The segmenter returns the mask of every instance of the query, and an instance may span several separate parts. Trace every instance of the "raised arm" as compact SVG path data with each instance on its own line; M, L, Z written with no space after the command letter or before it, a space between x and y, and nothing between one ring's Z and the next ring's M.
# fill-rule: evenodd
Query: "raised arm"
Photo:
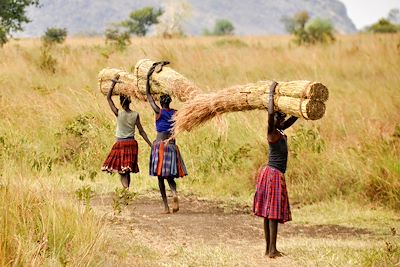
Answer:
M274 133L276 129L275 130L274 116L275 112L274 111L274 95L275 89L277 85L277 82L274 81L271 85L269 89L269 93L268 112L268 137Z
M289 118L285 121L284 121L283 125L283 129L281 130L284 130L290 127L296 122L298 118L294 116L292 116Z
M136 126L139 132L139 133L151 148L152 145L144 129L143 128L141 123L140 120L139 113L136 121Z
M156 67L159 63L157 62L152 65L147 74L146 89L147 100L153 109L156 114L157 114L160 112L160 108L155 102L151 94L151 90L150 79Z
M107 100L112 111L115 115L116 116L118 116L118 110L115 105L112 99L113 92L114 88L120 77L120 76L118 73L112 80L112 84L110 89L107 95Z

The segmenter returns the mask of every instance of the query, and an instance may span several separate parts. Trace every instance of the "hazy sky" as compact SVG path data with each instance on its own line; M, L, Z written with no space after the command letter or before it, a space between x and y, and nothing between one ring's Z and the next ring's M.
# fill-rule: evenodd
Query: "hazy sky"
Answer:
M389 10L393 8L400 8L400 0L341 0L346 6L349 16L353 21L358 29L360 29L375 22L379 19L383 17L387 17Z

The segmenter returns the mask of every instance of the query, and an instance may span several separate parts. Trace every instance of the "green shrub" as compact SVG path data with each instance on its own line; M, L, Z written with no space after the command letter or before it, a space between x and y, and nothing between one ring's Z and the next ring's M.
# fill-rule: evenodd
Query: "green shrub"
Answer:
M400 26L392 23L389 20L381 18L378 22L377 22L369 27L367 27L367 32L374 33L395 33L400 31Z
M223 19L219 20L217 20L215 24L213 33L218 36L227 35L233 35L234 33L234 27L232 23L229 20Z
M123 207L128 205L133 201L136 196L136 193L132 192L128 192L130 191L126 188L115 188L114 194L113 197L113 206L114 214L120 214L122 211Z
M307 23L305 29L308 36L308 42L312 44L317 43L327 43L332 42L336 39L335 38L333 34L334 29L333 26L330 21L319 19L321 18L315 18L317 19L311 21Z
M117 28L107 28L105 34L105 43L117 48L118 50L122 51L126 49L126 48L130 43L130 36L129 32L122 32Z
M285 25L287 31L295 36L294 42L300 45L305 44L327 43L335 41L334 34L334 27L330 21L319 18L310 21L310 17L307 11L303 11L296 14L292 17L285 17L282 19Z
M109 145L99 141L99 136L102 131L109 131L111 127L110 122L96 117L90 113L84 113L86 114L81 114L67 121L66 122L64 127L56 134L58 141L56 148L58 156L58 162L66 164L72 164L75 169L79 171L79 179L82 180L88 178L92 180L96 177L102 162L101 162L106 155L106 151Z
M79 201L83 201L87 207L90 207L90 202L93 197L94 197L95 193L95 192L90 186L86 185L87 186L83 186L75 191L75 194L77 198Z
M220 19L222 20L218 20L215 22L214 29L211 31L207 30L209 29L204 29L203 34L207 36L207 35L222 36L230 35L234 35L234 31L235 29L233 25L230 21L225 19Z
M42 37L42 40L45 45L47 45L60 44L64 42L67 36L67 30L66 28L60 29L62 28L48 28L45 33Z

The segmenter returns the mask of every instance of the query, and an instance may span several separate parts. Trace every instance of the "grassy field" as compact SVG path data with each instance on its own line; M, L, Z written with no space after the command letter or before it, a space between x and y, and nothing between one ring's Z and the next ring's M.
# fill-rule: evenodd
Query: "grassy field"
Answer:
M266 79L283 80L305 79L324 83L331 90L325 117L317 121L300 121L288 131L290 152L287 176L289 195L294 211L294 224L343 225L368 229L381 237L371 246L360 246L367 241L354 240L343 247L320 239L310 245L310 239L285 239L283 244L300 265L347 266L387 266L400 264L400 245L398 233L390 236L390 228L400 229L400 35L340 36L335 44L326 46L299 47L291 44L289 37L194 38L174 39L139 38L133 40L127 50L120 52L105 46L103 39L68 39L66 43L44 54L39 40L24 40L12 41L0 49L0 238L0 265L117 265L141 254L156 249L133 242L136 254L117 252L112 257L107 254L115 241L107 233L105 220L99 220L99 215L76 198L87 199L112 192L119 186L118 177L101 173L99 169L114 140L115 121L105 99L97 87L97 74L104 66L131 70L138 59L170 60L172 67L206 90L213 91L229 86ZM178 183L180 192L227 203L251 205L256 172L267 160L266 111L254 111L226 115L177 138L190 175ZM232 255L221 247L221 253L212 252L215 262L208 261L209 246L182 252L175 264L184 266L189 254L200 265L233 265ZM158 187L156 181L148 176L148 148L139 136L141 173L133 178L133 190L141 195ZM133 102L133 108L140 112L142 123L151 139L155 137L153 113L147 104ZM146 264L161 265L160 257L150 257ZM173 101L172 106L178 109L183 104ZM312 254L317 260L310 260Z

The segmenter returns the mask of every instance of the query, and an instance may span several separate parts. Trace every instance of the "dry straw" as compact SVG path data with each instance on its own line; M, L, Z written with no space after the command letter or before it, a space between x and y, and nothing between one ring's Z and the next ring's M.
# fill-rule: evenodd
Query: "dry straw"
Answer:
M101 70L98 76L100 89L103 94L107 94L110 88L112 81L116 74L120 74L120 80L123 83L119 83L115 86L114 93L117 95L122 94L129 95L137 99L144 101L146 100L146 90L147 72L155 62L147 59L141 59L135 66L133 74L114 68L108 68ZM157 97L162 94L168 94L180 101L184 102L191 98L195 95L201 93L201 89L194 85L195 84L171 68L164 66L161 72L157 72L157 70L153 73L151 83L152 94Z
M174 131L175 135L183 131L189 131L216 116L227 112L242 111L260 109L267 109L269 88L273 81L262 81L260 82L228 88L217 92L197 95L194 99L187 102L177 113L175 117ZM311 83L308 81L293 81L291 82L279 82L277 87L274 101L275 105L275 110L291 115L309 120L316 120L322 118L325 112L325 103L319 99L328 99L328 91L325 86L319 83ZM302 95L302 98L294 97L290 96ZM322 90L316 89L314 88L322 88Z
M175 114L174 133L175 135L183 131L189 131L195 127L221 114L229 112L259 109L267 109L269 88L273 81L261 81L249 84L236 86L211 93L204 93L188 79L169 67L165 67L159 72L155 71L152 77L152 94L157 97L161 94L169 94L186 104ZM328 100L329 94L328 89L321 83L299 80L301 81L279 82L275 90L275 110L291 115L309 120L316 120L322 118L325 112L325 106L324 102ZM147 59L142 59L136 65L133 74L121 70L109 68L103 69L99 74L99 86L102 93L107 94L111 84L111 79L118 73L122 82L116 85L114 93L128 95L145 102L146 96L145 88L148 71L155 62Z
M99 78L99 87L101 92L106 95L110 88L112 83L112 79L118 74L120 75L119 81L120 79L121 83L117 83L113 92L115 96L116 95L128 95L137 99L144 101L146 101L145 92L138 89L137 82L137 78L132 74L128 72L119 69L113 68L106 68L101 70L98 76Z

